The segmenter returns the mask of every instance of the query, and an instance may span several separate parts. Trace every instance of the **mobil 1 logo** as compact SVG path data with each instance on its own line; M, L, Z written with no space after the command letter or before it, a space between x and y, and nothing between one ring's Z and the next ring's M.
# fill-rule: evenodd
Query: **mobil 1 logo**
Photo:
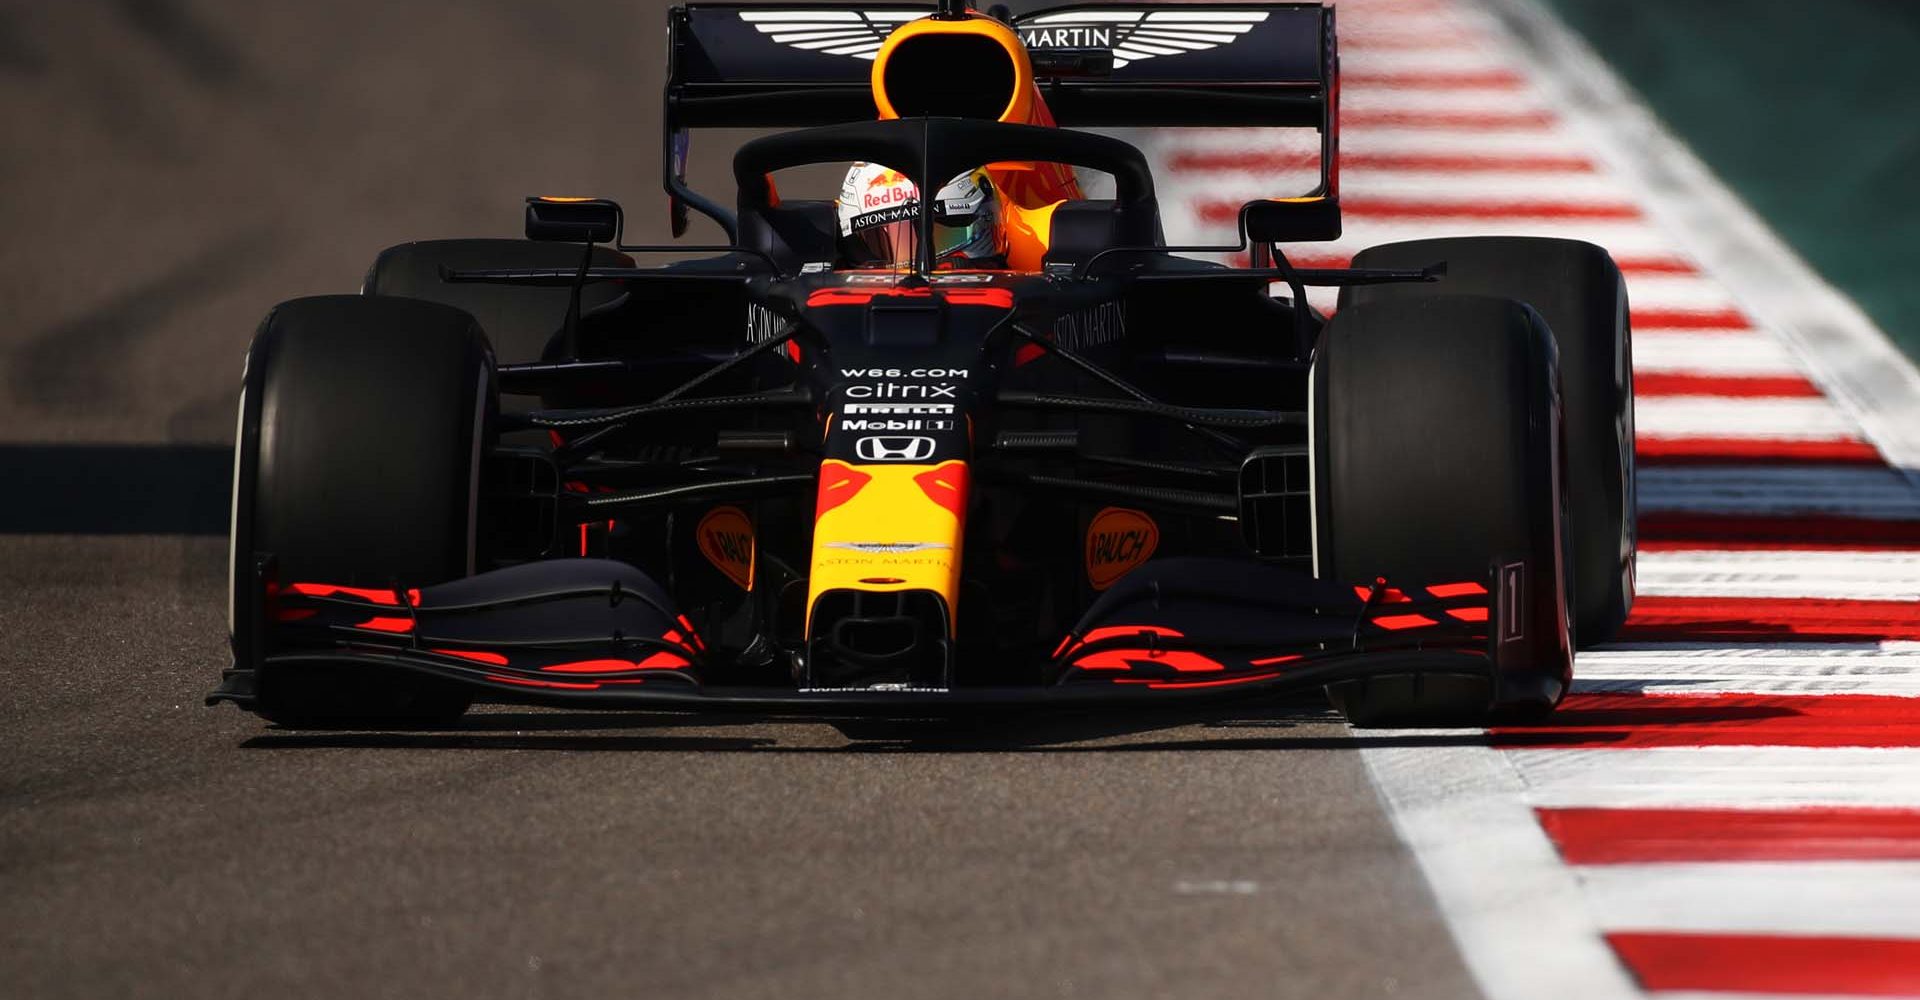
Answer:
M842 407L840 425L846 431L878 431L885 432L954 430L957 426L953 404L931 404L897 403L890 404L848 403Z

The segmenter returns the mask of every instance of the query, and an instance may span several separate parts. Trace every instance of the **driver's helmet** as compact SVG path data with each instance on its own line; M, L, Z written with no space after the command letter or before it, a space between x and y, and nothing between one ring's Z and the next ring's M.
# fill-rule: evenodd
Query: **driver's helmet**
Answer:
M848 173L836 205L843 255L854 265L893 267L911 266L917 241L916 224L920 203L918 187L902 173L877 164L855 163ZM1008 249L1002 207L985 168L957 176L937 191L932 238L935 267L1003 267Z

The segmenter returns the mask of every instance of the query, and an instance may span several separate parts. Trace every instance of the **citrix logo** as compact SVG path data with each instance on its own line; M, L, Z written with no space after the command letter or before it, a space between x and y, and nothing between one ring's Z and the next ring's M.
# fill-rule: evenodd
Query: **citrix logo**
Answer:
M957 385L904 385L884 383L876 385L858 385L848 386L845 391L846 398L855 400L885 399L913 400L956 399Z

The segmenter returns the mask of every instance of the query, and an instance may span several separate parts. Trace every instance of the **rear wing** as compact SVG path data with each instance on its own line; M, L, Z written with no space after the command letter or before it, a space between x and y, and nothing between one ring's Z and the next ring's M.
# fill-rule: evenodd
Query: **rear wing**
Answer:
M1114 5L1015 0L992 8L1010 22L1032 60L1034 83L1058 126L1100 128L1205 126L1314 128L1321 134L1320 194L1337 195L1337 68L1333 8L1316 3L1141 3ZM675 199L675 234L683 232L686 203L731 227L729 212L684 186L689 130L702 127L787 128L874 120L879 114L870 85L875 59L894 28L935 13L934 3L689 3L669 11L669 60L664 115L667 190Z

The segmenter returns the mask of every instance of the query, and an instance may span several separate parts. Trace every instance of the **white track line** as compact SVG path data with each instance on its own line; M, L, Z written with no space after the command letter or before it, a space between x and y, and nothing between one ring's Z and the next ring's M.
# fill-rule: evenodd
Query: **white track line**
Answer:
M1920 601L1920 552L1856 551L1765 551L1684 550L1639 553L1635 586L1640 594L1654 596L1703 596Z
M1733 376L1804 375L1804 369L1776 339L1759 332L1696 333L1645 333L1635 330L1632 347L1635 372L1686 373ZM1630 296L1636 296L1639 281L1630 278Z
M1849 416L1823 397L1787 398L1740 398L1701 396L1639 397L1635 404L1636 434L1641 438L1753 438L1787 441L1858 440L1858 427Z
M1757 809L1805 806L1876 806L1920 808L1920 749L1902 748L1709 746L1634 749L1518 750L1504 753L1525 784L1525 799L1532 806L1634 808L1656 807L1741 808Z
M1736 308L1736 303L1721 283L1700 275L1637 275L1628 278L1630 303L1636 309L1652 308L1715 311ZM1635 346L1637 358L1639 344L1637 335Z
M1579 888L1523 801L1519 777L1502 755L1482 747L1411 746L1364 749L1362 754L1399 833L1424 871L1473 976L1489 997L1607 1000L1641 995L1600 937L1581 901ZM1355 730L1358 736L1420 738L1399 732Z
M1775 863L1630 864L1586 866L1576 869L1586 904L1601 925L1610 930L1796 934L1893 938L1920 938L1920 862L1850 861L1798 861Z

